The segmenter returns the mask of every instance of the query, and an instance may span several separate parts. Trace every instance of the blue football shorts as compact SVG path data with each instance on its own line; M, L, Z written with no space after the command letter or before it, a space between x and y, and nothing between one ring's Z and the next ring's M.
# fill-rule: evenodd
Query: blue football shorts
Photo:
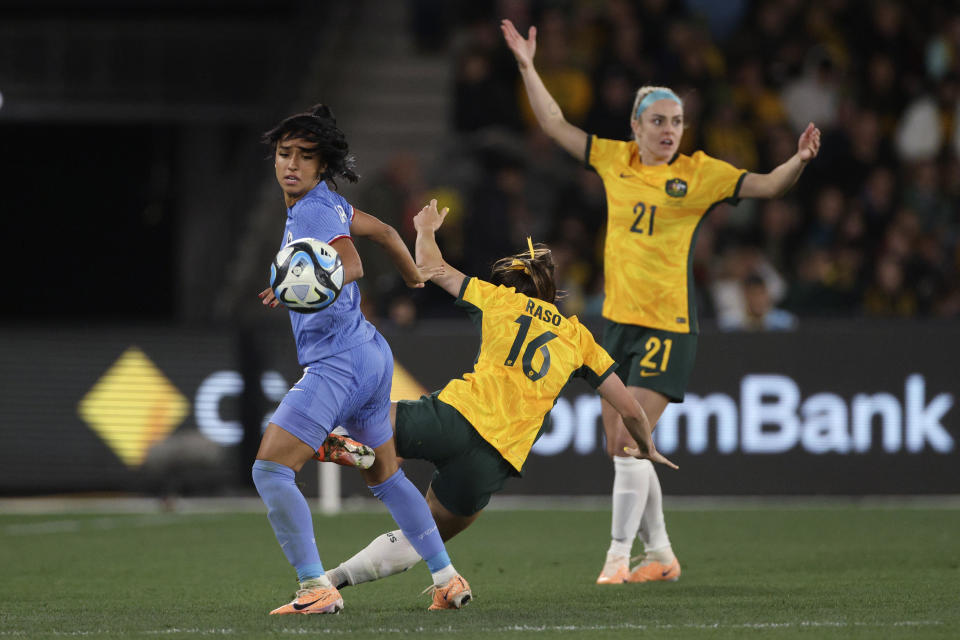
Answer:
M392 351L384 338L376 331L373 339L340 353L328 356L307 366L303 376L288 392L271 418L272 422L317 450L332 430L341 425L347 429L351 437L371 447L375 448L387 442L393 435L389 414L393 367Z

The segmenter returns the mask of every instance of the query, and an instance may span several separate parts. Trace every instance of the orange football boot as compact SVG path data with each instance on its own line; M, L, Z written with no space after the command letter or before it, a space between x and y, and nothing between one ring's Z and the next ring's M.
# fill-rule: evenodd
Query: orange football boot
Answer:
M338 590L334 587L315 587L313 588L299 589L296 594L296 598L290 603L277 608L270 612L270 615L301 614L335 614L340 612L344 606L343 600Z
M436 610L459 609L469 603L472 599L472 592L470 587L466 580L459 575L455 575L444 587L439 587L432 585L426 589L423 593L433 592L433 603L427 610Z
M628 558L624 556L608 556L601 573L596 580L596 584L600 585L615 584L622 584L627 582L629 577Z
M345 466L357 468L362 470L369 469L373 464L375 457L375 451L366 445L342 435L331 433L314 455L313 458L321 462L331 462Z
M657 581L669 581L673 582L678 580L681 574L681 567L675 556L671 563L666 564L653 560L647 559L643 561L630 572L627 581L633 583Z

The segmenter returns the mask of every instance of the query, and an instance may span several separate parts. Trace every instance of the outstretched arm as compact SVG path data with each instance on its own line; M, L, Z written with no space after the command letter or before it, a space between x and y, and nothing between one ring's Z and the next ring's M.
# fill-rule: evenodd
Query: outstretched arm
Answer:
M413 219L414 226L417 232L415 247L416 260L420 268L431 273L430 280L454 296L458 296L466 275L445 263L435 238L435 232L441 225L448 212L448 208L437 211L437 202L434 198Z
M607 401L619 412L628 431L637 444L637 449L626 449L627 454L639 459L646 459L666 465L677 470L677 466L657 451L652 438L652 427L642 407L615 373L607 377L597 389L603 399Z
M369 238L382 246L398 269L407 286L413 288L422 288L430 275L419 269L408 249L396 230L391 226L370 215L354 208L354 214L350 229L352 235Z
M367 237L382 245L400 272L407 285L413 288L422 288L433 272L429 270L421 270L414 261L408 249L394 228L384 223L375 217L354 208L354 214L350 229L352 236ZM340 256L344 267L344 276L343 285L359 280L364 275L362 263L351 238L339 237L331 245ZM262 304L270 308L276 308L280 304L270 287L257 294Z
M501 23L501 30L508 46L515 56L531 107L539 124L546 134L582 163L586 160L585 156L587 135L584 131L566 121L559 106L547 90L533 64L533 59L536 47L536 27L530 27L527 39L523 38L510 20L504 19Z
M740 197L773 198L781 196L795 184L807 163L818 154L820 146L820 130L810 123L800 137L798 144L798 152L785 162L767 174L748 173L744 178L739 194Z

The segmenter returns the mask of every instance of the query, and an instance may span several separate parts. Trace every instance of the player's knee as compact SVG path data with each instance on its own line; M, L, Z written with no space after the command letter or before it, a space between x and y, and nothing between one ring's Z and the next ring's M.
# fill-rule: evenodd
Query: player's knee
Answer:
M469 526L479 516L480 510L468 516L463 516L455 514L441 504L431 487L427 490L426 499L439 532L443 541L447 541Z
M253 464L251 470L252 479L257 490L262 496L266 490L272 489L275 485L281 485L292 480L295 474L293 469L286 465L268 460L256 459Z
M396 473L399 468L399 464L396 457L388 458L381 458L378 452L373 464L370 468L361 472L367 485L370 486L381 484L386 481Z

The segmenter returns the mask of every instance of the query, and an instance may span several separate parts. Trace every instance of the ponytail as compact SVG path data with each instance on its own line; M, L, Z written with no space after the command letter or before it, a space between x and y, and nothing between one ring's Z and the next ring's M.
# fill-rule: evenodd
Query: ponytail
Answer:
M502 285L513 288L520 293L553 304L557 298L557 291L555 279L555 265L552 258L552 251L545 245L539 242L532 250L497 260L492 269L491 283L498 285Z

